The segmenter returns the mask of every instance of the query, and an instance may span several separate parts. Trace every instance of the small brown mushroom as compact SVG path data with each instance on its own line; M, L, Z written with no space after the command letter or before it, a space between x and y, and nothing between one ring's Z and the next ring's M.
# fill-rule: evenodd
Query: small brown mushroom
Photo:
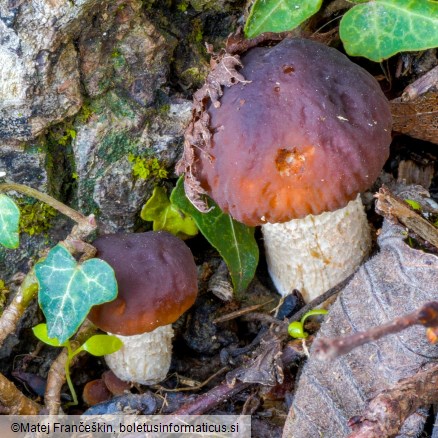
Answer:
M392 120L389 105L376 80L366 71L335 49L304 39L287 39L273 47L254 48L242 57L243 68L239 71L248 82L238 83L224 90L219 106L211 104L206 110L210 118L211 142L194 148L195 158L191 171L203 189L218 203L222 210L229 213L237 220L251 226L262 225L268 268L278 290L285 295L298 288L306 300L310 300L341 281L354 271L368 253L370 246L370 236L367 220L358 194L369 188L377 178L389 154Z
M102 380L104 381L105 385L110 392L114 395L118 396L130 391L132 385L129 383L118 378L111 370L106 370L102 375Z
M173 330L171 325L194 303L197 295L197 269L191 252L183 241L166 232L146 232L148 233L106 235L98 238L93 243L97 250L97 256L111 265L114 270L118 285L118 295L115 300L92 308L88 318L101 329L118 336L124 344L121 350L105 357L107 364L117 377L123 380L146 384L154 384L164 379L169 369L171 357Z
M82 397L85 403L89 406L93 406L111 399L112 395L106 386L102 379L96 379L86 383L84 387Z

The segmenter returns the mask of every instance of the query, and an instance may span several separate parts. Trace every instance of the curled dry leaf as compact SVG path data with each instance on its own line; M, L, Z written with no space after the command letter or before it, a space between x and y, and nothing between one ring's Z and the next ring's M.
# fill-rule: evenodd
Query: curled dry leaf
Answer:
M210 103L216 107L220 106L219 100L223 93L222 86L230 87L235 84L240 83L246 83L245 79L237 70L241 65L239 56L230 54L223 50L221 53L212 56L211 62L211 70L204 85L194 94L192 114L192 118L185 132L184 149L183 155L176 167L177 174L185 173L184 187L187 196L194 206L201 212L208 212L209 208L202 196L206 194L205 190L201 186L199 182L193 175L192 170L197 154L209 154L207 150L211 147L210 117L206 109Z
M317 360L312 353L302 372L293 403L286 422L284 435L299 438L314 436L346 437L351 431L348 425L349 418L363 413L369 399L403 379L415 374L421 366L438 358L438 349L427 341L424 327L416 326L359 347L345 356L338 357L329 363ZM334 338L366 330L377 325L383 324L401 315L413 312L427 302L437 299L438 279L436 274L438 267L438 257L409 247L404 241L406 229L385 219L378 241L381 251L362 266L332 307L317 337ZM405 422L399 436L416 436L424 421L422 416L414 414Z
M263 385L272 386L283 382L284 377L283 372L283 366L281 358L282 353L281 346L281 341L274 336L268 342L262 341L259 347L254 353L254 357L248 361L245 365L228 373L226 377L228 384L235 385L236 379L245 383L258 383Z

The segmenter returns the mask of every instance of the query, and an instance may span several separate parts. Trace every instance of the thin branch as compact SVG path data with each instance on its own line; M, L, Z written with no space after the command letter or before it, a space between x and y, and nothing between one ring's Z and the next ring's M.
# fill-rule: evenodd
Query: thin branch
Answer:
M345 279L316 298L307 304L294 314L292 316L288 321L284 323L274 331L279 334L286 339L289 338L288 330L288 326L291 322L300 321L304 314L322 304L329 299L337 294L346 287L356 273L356 271L349 276Z
M0 401L8 410L9 414L14 415L37 415L41 408L41 406L27 397L11 382L2 374L0 374Z
M21 193L39 200L43 202L57 210L61 213L69 217L73 220L79 224L86 221L87 219L84 215L69 207L49 195L32 188L25 185L13 183L4 183L0 185L0 192L15 191Z
M257 383L240 382L240 381L230 385L224 382L205 393L199 396L195 399L185 404L176 411L171 414L173 415L201 415L207 413L226 401L233 396L256 384ZM288 366L302 357L302 355L290 345L288 343L282 351L282 361L284 366ZM244 370L241 366L236 372L240 369Z
M318 339L314 342L314 354L318 359L323 360L332 359L338 356L346 354L359 346L379 339L390 334L398 333L408 327L415 325L422 325L426 327L434 327L438 326L438 302L429 302L414 312L395 319L388 323L380 326L374 327L364 332L359 332L352 335L333 339L322 338Z
M438 65L411 84L407 86L403 92L402 97L402 101L410 101L414 99L420 95L425 93L431 88L438 85Z
M61 393L62 387L66 381L65 367L68 356L67 351L64 347L64 349L52 364L48 373L45 397L45 404L49 415L57 415L61 405ZM73 351L81 345L96 331L95 327L89 320L85 320L81 327L79 328L74 340L70 340ZM74 365L81 353L72 359L70 367Z
M0 346L2 344L8 335L14 332L19 321L32 300L36 297L38 290L38 285L35 278L33 269L26 276L15 296L11 303L7 307L2 314L0 318Z

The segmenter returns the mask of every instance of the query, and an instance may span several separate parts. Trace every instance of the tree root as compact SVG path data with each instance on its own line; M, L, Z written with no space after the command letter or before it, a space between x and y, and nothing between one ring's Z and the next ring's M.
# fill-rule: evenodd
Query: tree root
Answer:
M7 409L9 414L14 415L37 415L42 407L38 404L27 397L11 382L2 374L0 374L0 401Z
M52 364L48 373L46 390L44 400L49 415L58 415L61 405L61 393L62 387L66 381L65 368L66 362L68 357L66 348L63 350ZM70 341L73 351L77 348L91 336L96 330L95 326L90 321L86 319L80 328L79 328L74 340ZM82 353L74 357L71 363L72 366L76 363L78 358Z

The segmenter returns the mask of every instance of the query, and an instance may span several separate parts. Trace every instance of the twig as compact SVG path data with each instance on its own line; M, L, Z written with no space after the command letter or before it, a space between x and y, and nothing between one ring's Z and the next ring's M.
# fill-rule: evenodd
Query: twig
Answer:
M259 321L263 323L270 324L280 325L283 326L284 322L272 316L262 313L258 312L254 312L242 316L242 319L246 321Z
M0 185L0 192L15 191L34 198L39 200L43 202L67 216L79 224L83 222L87 221L87 218L83 215L47 194L32 188L25 185L13 183L5 183Z
M423 239L438 248L438 229L431 224L412 209L403 201L391 193L388 188L382 187L376 195L377 201L376 207L377 211L389 219L392 220L396 219Z
M224 382L207 392L199 396L193 401L191 401L181 407L171 415L201 415L207 413L233 396L252 386L256 385L256 383L238 382L231 385ZM302 357L300 354L289 345L287 345L283 350L281 358L284 366L287 366ZM235 370L237 373L239 369Z
M223 367L213 374L206 379L206 380L199 384L194 386L190 386L177 388L172 389L166 388L160 385L155 385L151 388L166 392L175 392L194 391L198 390L202 388L206 385L212 380L218 376L229 370L229 368L227 367Z
M40 412L41 406L27 397L11 382L2 374L0 374L0 401L8 410L10 415L36 415Z
M402 94L402 101L409 101L414 99L418 96L427 92L431 88L438 85L438 65L411 84L406 87Z
M215 324L228 321L237 318L254 311L274 301L274 299L271 299L263 303L251 306L244 308L238 310L214 319L213 322Z
M226 383L223 383L204 394L198 396L195 400L184 405L172 414L175 415L201 415L208 412L231 397L252 385L251 383L238 382L231 386Z
M340 355L347 354L355 348L372 341L377 340L387 335L397 333L408 327L415 325L422 325L426 327L434 327L438 326L438 302L429 302L416 311L396 319L386 324L372 328L365 332L361 332L348 336L332 339L323 338L317 339L314 343L314 347L313 354L319 359L323 360L332 359Z
M35 278L33 269L26 276L14 298L2 314L0 320L0 345L2 344L8 335L15 331L17 324L32 300L36 297L38 289L38 285Z
M382 392L371 401L363 415L350 419L349 424L353 431L347 438L395 437L403 424L408 417L421 407L438 403L438 366L436 365L425 371L422 371L411 377L401 380L393 387Z

